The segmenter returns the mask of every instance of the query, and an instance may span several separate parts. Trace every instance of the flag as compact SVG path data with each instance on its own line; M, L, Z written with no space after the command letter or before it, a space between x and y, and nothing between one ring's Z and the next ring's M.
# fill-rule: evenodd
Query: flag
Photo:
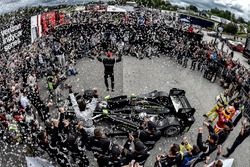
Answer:
M139 16L138 21L140 25L143 25L145 20L143 16Z

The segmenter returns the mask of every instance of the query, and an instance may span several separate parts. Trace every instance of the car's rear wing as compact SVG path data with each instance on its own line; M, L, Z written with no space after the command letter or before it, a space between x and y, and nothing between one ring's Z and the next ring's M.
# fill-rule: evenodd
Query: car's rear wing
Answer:
M174 88L170 90L169 96L176 111L176 112L181 113L192 113L192 115L195 111L195 109L191 107L191 106L185 95L185 91L183 90L178 89Z

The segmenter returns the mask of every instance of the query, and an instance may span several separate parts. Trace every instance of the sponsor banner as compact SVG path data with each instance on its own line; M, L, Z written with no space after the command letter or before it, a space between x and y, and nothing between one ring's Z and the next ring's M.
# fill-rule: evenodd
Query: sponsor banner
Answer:
M18 21L13 18L14 19L0 27L0 52L4 52L5 53L10 52L14 49L18 49L22 46L26 45L30 43L30 34L28 30L29 30L29 22L27 19L23 19Z
M49 11L51 12L46 12L39 15L33 16L30 18L31 24L30 22L31 34L31 42L33 43L37 38L47 34L57 26L62 24L66 24L70 22L69 21L68 18L67 20L64 13L59 11Z
M38 15L35 16L32 16L31 19L31 40L32 44L38 37L39 35L39 27L37 26L38 24L37 25Z

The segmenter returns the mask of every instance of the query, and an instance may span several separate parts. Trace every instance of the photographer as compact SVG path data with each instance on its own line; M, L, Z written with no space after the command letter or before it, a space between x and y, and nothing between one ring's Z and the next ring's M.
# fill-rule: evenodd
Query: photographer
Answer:
M156 156L156 158L155 167L173 167L171 166L176 165L178 167L180 167L181 166L182 156L180 152L180 148L179 145L175 144L172 144L167 154L161 154Z
M71 167L71 165L70 161L67 156L67 155L60 151L58 147L57 146L57 139L54 138L57 136L58 136L58 132L56 132L51 136L51 140L49 140L49 135L44 131L43 131L39 133L37 137L38 141L38 146L48 153L51 158L56 159L57 163L62 166L67 167ZM54 127L57 128L58 126L58 122L54 122Z
M124 151L126 158L127 162L134 160L140 164L141 165L143 165L146 161L150 154L149 155L148 149L139 139L135 139L133 135L131 134L128 135L128 140L126 142L124 146ZM131 150L130 147L133 142L134 146L134 150Z
M194 164L194 166L198 163L205 160L207 156L209 156L217 147L218 137L217 133L216 135L212 126L206 122L204 122L204 125L208 128L209 132L209 136L207 140L204 143L202 140L203 129L201 126L198 130L197 143L197 145L202 152L202 153L199 158Z
M148 150L154 149L153 148L155 144L161 137L161 133L160 131L156 129L156 125L151 121L147 120L149 119L144 119L146 120L141 124L140 129L142 130L140 130L135 134L136 138L140 139L140 141L142 141L148 148Z
M98 163L99 167L120 167L127 164L128 162L128 160L127 160L123 149L124 148L116 144L113 144L111 147L111 148L108 153L109 154L104 155L100 157L99 156Z
M105 136L103 131L102 128L95 128L94 132L94 136L89 137L87 143L87 149L93 152L95 157L97 160L98 164L102 165L102 161L105 155L106 157L110 151L112 147L112 142Z
M243 122L242 120L242 124L241 129L239 134L236 138L232 146L230 147L232 148L227 148L227 154L223 155L223 156L227 158L228 157L232 154L235 150L243 141L249 137L250 133L250 126L248 121L247 120L246 118Z

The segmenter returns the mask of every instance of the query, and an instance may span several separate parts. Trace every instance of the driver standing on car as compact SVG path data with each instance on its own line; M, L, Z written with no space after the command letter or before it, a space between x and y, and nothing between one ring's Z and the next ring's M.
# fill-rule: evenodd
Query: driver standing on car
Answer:
M104 79L105 85L107 89L107 91L109 91L109 87L108 80L109 76L111 79L111 83L112 93L114 90L114 64L120 62L122 60L120 55L118 58L114 58L112 57L113 53L109 50L105 53L107 57L103 58L99 56L97 57L98 61L103 62L104 68Z

